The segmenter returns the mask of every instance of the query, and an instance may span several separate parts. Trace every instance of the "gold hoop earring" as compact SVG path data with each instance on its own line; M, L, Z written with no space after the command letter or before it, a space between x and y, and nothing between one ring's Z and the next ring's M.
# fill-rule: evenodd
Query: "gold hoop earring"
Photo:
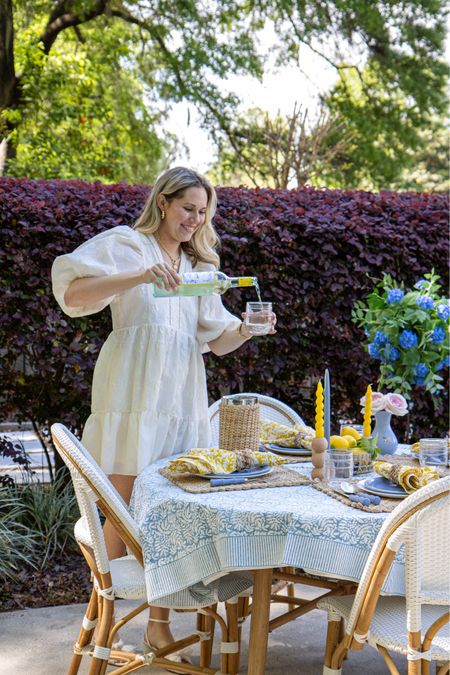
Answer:
M166 215L165 210L163 209L161 209L161 220L164 220Z

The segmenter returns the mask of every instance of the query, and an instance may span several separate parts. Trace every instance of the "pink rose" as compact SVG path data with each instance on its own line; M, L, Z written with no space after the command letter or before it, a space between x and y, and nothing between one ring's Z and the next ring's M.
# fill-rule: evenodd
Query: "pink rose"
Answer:
M406 399L402 395L395 393L389 393L385 395L385 409L395 415L402 416L408 413L408 407Z
M379 392L372 392L372 413L374 413L385 409L385 395ZM365 394L360 400L360 404L365 410L366 398Z

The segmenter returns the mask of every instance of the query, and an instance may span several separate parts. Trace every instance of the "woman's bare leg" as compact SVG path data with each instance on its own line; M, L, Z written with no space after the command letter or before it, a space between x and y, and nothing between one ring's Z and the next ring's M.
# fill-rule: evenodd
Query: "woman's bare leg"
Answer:
M174 640L168 624L169 610L164 608L155 607L151 607L149 616L149 622L147 628L147 641L156 647L162 646ZM107 519L104 526L104 533L107 551L110 559L122 557L126 552L126 547L110 522ZM128 504L131 497L135 477L127 475L111 474L109 478L111 482L124 500ZM154 623L150 619L156 619Z
M104 533L107 551L110 559L122 557L126 552L125 544L122 541L112 525L107 519L104 526ZM110 474L109 479L124 500L128 504L130 500L135 479L135 476L114 474Z

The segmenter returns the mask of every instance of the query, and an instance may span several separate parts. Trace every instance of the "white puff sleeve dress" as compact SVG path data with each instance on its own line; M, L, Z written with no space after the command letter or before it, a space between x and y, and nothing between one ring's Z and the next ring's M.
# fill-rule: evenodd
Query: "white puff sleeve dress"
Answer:
M151 284L143 284L88 307L68 307L64 301L64 294L73 279L85 276L101 276L141 270L164 260L155 238L124 226L119 226L95 236L71 253L55 259L52 269L53 292L64 313L74 317L92 314L110 305L113 329L102 348L95 366L92 389L92 412L85 425L82 441L107 474L137 475L149 464L161 458L196 447L208 447L210 440L206 380L202 352L208 351L208 342L220 336L222 332L239 326L240 320L225 309L219 296L168 298L154 298ZM179 273L193 271L190 259L183 251ZM194 271L213 269L211 265L199 262Z

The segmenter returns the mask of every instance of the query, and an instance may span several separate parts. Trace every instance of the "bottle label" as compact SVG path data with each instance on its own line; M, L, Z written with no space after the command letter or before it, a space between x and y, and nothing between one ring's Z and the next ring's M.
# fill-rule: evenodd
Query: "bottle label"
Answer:
M246 287L253 286L254 282L253 277L239 277L238 280L238 286L241 287Z
M199 272L183 273L181 276L181 285L185 286L187 285L210 284L214 284L215 278L215 272L213 271L211 272Z

